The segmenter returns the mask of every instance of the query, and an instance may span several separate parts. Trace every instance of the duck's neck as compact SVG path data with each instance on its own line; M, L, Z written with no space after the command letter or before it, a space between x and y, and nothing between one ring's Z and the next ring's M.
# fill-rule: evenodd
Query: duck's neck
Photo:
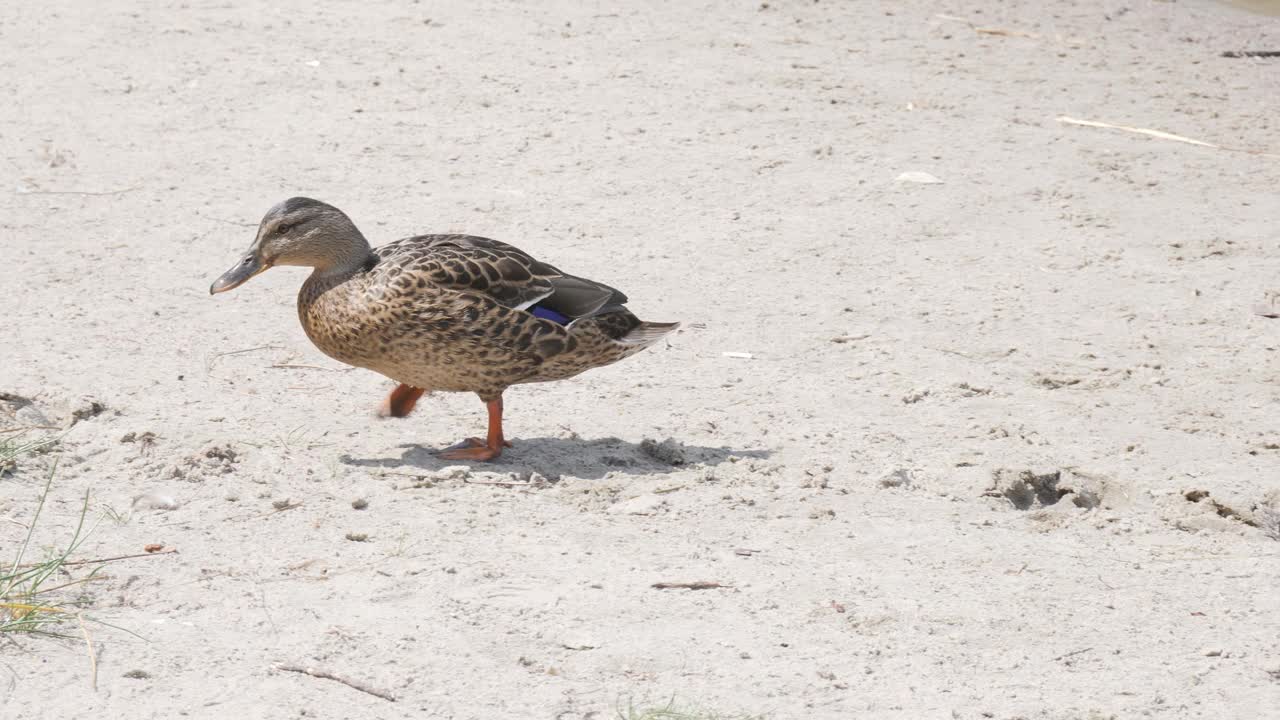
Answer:
M316 253L310 263L314 269L312 277L318 279L331 279L340 280L351 276L364 268L371 253L371 247L356 227L352 226L340 235L332 235L314 242Z

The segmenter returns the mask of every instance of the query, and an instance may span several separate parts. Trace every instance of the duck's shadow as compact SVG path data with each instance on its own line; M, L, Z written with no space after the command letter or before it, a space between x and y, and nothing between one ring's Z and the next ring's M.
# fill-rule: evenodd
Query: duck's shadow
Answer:
M519 440L498 459L488 463L467 463L443 460L435 455L441 448L430 448L415 444L402 444L400 457L373 457L359 458L343 455L338 460L349 466L395 469L419 469L429 472L453 465L466 464L479 471L525 474L536 472L553 479L563 475L585 479L598 479L611 472L619 471L632 475L654 475L670 473L692 466L713 466L734 458L766 458L770 453L766 450L741 450L724 447L707 447L684 444L674 440L634 443L615 438L589 440L558 438L526 438Z

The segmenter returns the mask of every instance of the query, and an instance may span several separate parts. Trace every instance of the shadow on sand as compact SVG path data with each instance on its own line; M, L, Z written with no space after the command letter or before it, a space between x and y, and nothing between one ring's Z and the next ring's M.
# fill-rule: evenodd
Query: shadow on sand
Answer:
M468 464L478 471L526 473L537 472L550 478L566 475L584 479L598 479L610 472L619 471L633 475L654 475L670 473L692 466L713 466L733 458L767 458L770 453L765 450L738 450L730 448L687 445L674 441L632 443L616 438L606 438L591 440L556 438L528 438L519 440L496 461L489 463L466 463L442 460L434 454L439 450L415 444L402 444L399 457L359 458L344 455L338 459L348 466L396 469L418 469L429 472L453 465Z

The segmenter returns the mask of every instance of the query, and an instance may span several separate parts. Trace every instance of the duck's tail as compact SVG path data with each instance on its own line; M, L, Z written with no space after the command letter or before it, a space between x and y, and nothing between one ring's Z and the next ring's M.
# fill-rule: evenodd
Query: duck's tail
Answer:
M539 371L536 381L556 380L574 376L590 368L608 365L636 354L665 337L680 327L680 323L658 323L641 321L624 308L619 307L599 315L576 319L567 326L570 343L564 352L554 356Z
M643 347L651 345L681 327L679 322L662 323L642 321L623 336L617 339L618 342L630 345L639 345Z
M577 319L567 325L568 330L586 335L599 334L605 339L627 346L629 350L637 351L655 342L678 328L681 323L658 323L642 321L620 304L603 307L601 312L592 316Z

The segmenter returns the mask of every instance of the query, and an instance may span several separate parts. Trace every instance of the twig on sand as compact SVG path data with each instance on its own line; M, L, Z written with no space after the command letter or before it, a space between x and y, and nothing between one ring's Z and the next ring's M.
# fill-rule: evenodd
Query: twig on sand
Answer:
M999 36L1020 37L1025 37L1035 39L1041 37L1035 33L1015 29L988 27L973 27L975 33Z
M120 189L104 191L59 190L18 190L15 194L24 195L71 195L94 196L106 196L122 194L134 191L140 188L135 186Z
M351 368L331 368L313 365L284 363L273 364L268 366L269 369L310 369L335 372L346 372Z
M1037 33L1013 28L989 27L982 27L967 18L944 14L936 14L933 16L940 20L963 23L977 34L1008 37L1023 37L1033 39L1041 39L1042 35ZM1071 45L1081 45L1082 41L1067 37L1064 42ZM1060 37L1055 39L1063 41Z
M269 349L280 350L287 349L283 346L275 345L264 345L254 347L218 353L206 356L205 366L207 372L211 373L215 362L223 357Z
M960 22L968 26L977 33L1000 36L1017 36L1033 38L1039 38L1040 36L1034 33L1014 29L991 27L979 27L972 21L966 18L952 15L938 13L933 16L939 19L946 21Z
M176 548L154 552L125 555L106 558L83 560L69 561L59 564L64 567L107 563L121 560L145 557L154 557L158 556L178 553L179 552ZM18 566L20 568L35 567L41 563L30 563Z
M396 702L396 698L386 692L371 688L366 685L321 669L277 663L273 666L275 670L304 674L315 678L332 680L346 685L359 691L381 698L390 702Z
M267 618L274 634L278 635L279 631L277 626L269 610L263 589L259 587L258 593L262 606L265 617Z
M292 502L288 499L280 501L275 501L272 509L260 513L230 517L226 519L237 521L259 519L268 517L300 507L304 504L301 501L297 502Z
M234 355L268 349L284 349L284 346L272 345L265 345L230 351L213 354L212 358L220 358L226 356Z
M154 557L158 556L179 553L177 548L152 552L147 552L99 559L72 561L63 563L63 566L71 566L91 564L97 564L142 557Z
M243 227L258 227L259 223L255 222L249 222L227 219L211 215L207 215L197 212L196 214L202 217L227 224Z
M1280 50L1243 50L1241 51L1223 51L1220 56L1227 58L1280 58Z
M528 480L498 480L480 479L464 478L464 483L468 484L483 485L506 487L518 487L539 485L541 483Z
M1094 648L1090 647L1089 647L1069 652L1054 658L1055 662L1063 660L1067 658L1082 654L1090 651Z
M952 349L940 347L931 347L936 351L961 357L971 361L982 363L990 363L1007 357L1019 351L1017 348L1011 348L1005 351L995 351L978 354L972 354Z
M1267 157L1280 157L1279 155L1249 149L1228 147L1200 140L1158 130L1120 125L1098 121L1085 120L1064 116L1060 116L1056 119L1061 123L1079 126L1118 130L1126 132L1144 135L1156 138L1216 149L1239 152Z
M424 469L418 472L406 472L387 469L381 469L381 474L386 475L391 475L414 478L417 479L425 479L433 477L433 471Z
M682 589L697 590L723 588L729 588L733 586L711 581L694 581L692 582L660 582L652 584L651 587L655 589Z
M98 672L96 655L90 635L84 622L83 613L77 613L76 617L83 635L86 645L91 667L91 682L93 690L96 692L98 688L97 684Z

